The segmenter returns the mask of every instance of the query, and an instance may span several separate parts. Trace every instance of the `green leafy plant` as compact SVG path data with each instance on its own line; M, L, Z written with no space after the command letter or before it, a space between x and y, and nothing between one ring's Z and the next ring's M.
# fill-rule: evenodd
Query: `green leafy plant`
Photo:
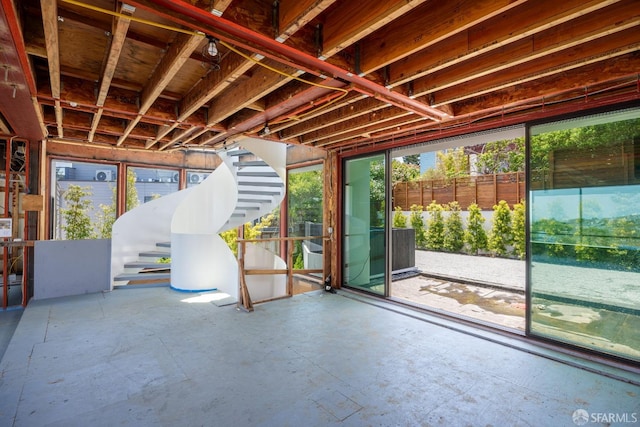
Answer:
M486 232L483 225L485 221L480 208L476 203L472 203L468 208L468 212L467 225L464 234L464 241L466 244L470 253L476 255L481 251L487 249L488 241Z
M402 208L398 206L396 206L393 218L393 227L396 228L406 228L407 226L407 217L403 214L402 209Z
M410 222L411 226L415 231L416 247L420 248L424 248L426 245L426 234L425 225L422 216L423 206L413 204L410 209Z
M514 253L519 259L524 259L526 252L525 218L525 203L523 200L522 202L514 205L512 213L512 233Z
M507 202L501 199L498 204L493 206L492 226L488 240L488 247L492 254L499 256L503 256L507 254L508 248L513 242L513 238L511 224L511 210Z
M66 208L60 209L65 222L62 228L65 233L66 239L70 240L91 239L96 237L89 213L93 203L88 199L92 194L89 186L83 187L72 183L64 193L63 197L66 203Z
M450 252L460 252L464 246L464 230L459 203L454 201L449 203L447 206L448 215L444 223L444 228L445 228L443 240L443 249Z
M426 248L434 250L439 250L443 249L444 241L444 233L445 229L442 205L438 204L433 200L432 203L427 207L427 211L429 214L429 218L427 222L426 243Z

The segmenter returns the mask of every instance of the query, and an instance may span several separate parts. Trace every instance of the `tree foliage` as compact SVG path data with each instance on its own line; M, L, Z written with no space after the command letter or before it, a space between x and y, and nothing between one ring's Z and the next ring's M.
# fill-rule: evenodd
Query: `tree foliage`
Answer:
M477 255L479 251L487 249L488 241L486 232L484 229L484 225L485 219L482 214L479 206L475 202L468 207L468 212L467 225L464 234L464 241L468 246L470 253Z
M423 206L415 204L411 206L410 221L411 226L415 231L416 247L422 248L426 246L426 234L425 225L422 216Z
M508 248L513 242L513 237L511 223L511 211L507 201L501 200L498 204L493 206L492 227L489 236L488 243L488 247L494 255L503 256L507 254Z
M426 180L441 179L447 180L460 177L469 176L469 158L462 147L455 148L443 151L438 151L436 154L436 164L435 168L428 169L422 176L421 178Z
M288 177L287 191L288 199L288 215L292 222L307 221L322 223L323 205L323 178L321 170L313 170L304 172L290 173Z
M479 173L486 174L491 174L524 171L525 159L525 143L524 138L518 138L511 140L503 140L491 142L484 145L482 153L477 156L476 168Z
M448 215L444 223L445 232L444 230L443 246L444 250L451 252L460 252L464 245L464 229L461 214L461 209L459 203L454 201L447 205Z
M524 259L526 252L526 244L525 221L525 203L524 200L513 206L512 217L512 233L514 253L519 259Z
M127 171L126 196L125 207L126 211L132 210L139 205L139 201L138 194L136 186L136 174L130 167Z
M429 215L429 218L427 222L426 241L426 248L434 250L442 250L444 243L444 235L445 229L443 213L444 210L442 206L434 201L426 207Z
M65 223L61 228L65 233L66 239L70 240L91 239L96 237L89 213L93 204L90 199L86 199L92 195L90 186L82 187L72 183L64 193L63 197L67 206L61 210Z
M407 217L403 214L402 209L401 207L397 206L396 206L393 217L393 227L396 228L406 228L407 224Z

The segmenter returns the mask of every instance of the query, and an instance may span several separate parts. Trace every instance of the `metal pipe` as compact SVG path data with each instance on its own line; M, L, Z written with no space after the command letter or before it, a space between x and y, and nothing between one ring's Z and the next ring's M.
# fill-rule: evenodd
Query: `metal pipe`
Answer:
M315 68L334 77L350 82L379 99L407 110L436 121L450 117L447 113L412 99L400 93L392 91L383 86L317 58L232 22L221 17L218 17L181 0L149 0L153 3L167 10L181 14L200 23L238 38L283 56L306 67ZM169 15L171 19L176 19L173 15ZM138 3L134 0L128 3ZM144 4L139 6L144 8Z

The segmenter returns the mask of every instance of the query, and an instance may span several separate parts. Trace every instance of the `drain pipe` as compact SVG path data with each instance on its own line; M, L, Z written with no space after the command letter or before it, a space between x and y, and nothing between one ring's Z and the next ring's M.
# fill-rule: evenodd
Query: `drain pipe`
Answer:
M147 5L139 3L135 0L129 0L128 3L164 16L169 19L184 25L193 27L193 23L177 17L175 13L180 14L208 28L224 32L231 36L247 42L254 46L283 56L307 68L316 69L331 76L353 83L357 91L403 109L438 122L451 116L444 112L397 92L390 90L383 86L317 58L223 18L215 15L181 0L149 0L166 11L151 9ZM276 60L283 60L271 55L267 55L263 52L255 52L271 57ZM230 44L238 41L229 39ZM255 47L248 48L255 51ZM200 31L205 31L201 26Z

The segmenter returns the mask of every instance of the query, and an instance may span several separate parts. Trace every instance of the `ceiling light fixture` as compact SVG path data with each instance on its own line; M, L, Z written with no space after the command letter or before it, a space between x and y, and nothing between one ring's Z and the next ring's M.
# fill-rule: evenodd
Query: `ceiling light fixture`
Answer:
M207 52L211 57L216 57L218 54L218 50L216 42L216 39L212 37L208 37Z
M203 61L202 63L203 67L208 68L215 70L219 70L220 66L219 64L221 59L219 50L217 44L217 40L211 36L207 36L207 42L204 46L202 50L202 55Z

